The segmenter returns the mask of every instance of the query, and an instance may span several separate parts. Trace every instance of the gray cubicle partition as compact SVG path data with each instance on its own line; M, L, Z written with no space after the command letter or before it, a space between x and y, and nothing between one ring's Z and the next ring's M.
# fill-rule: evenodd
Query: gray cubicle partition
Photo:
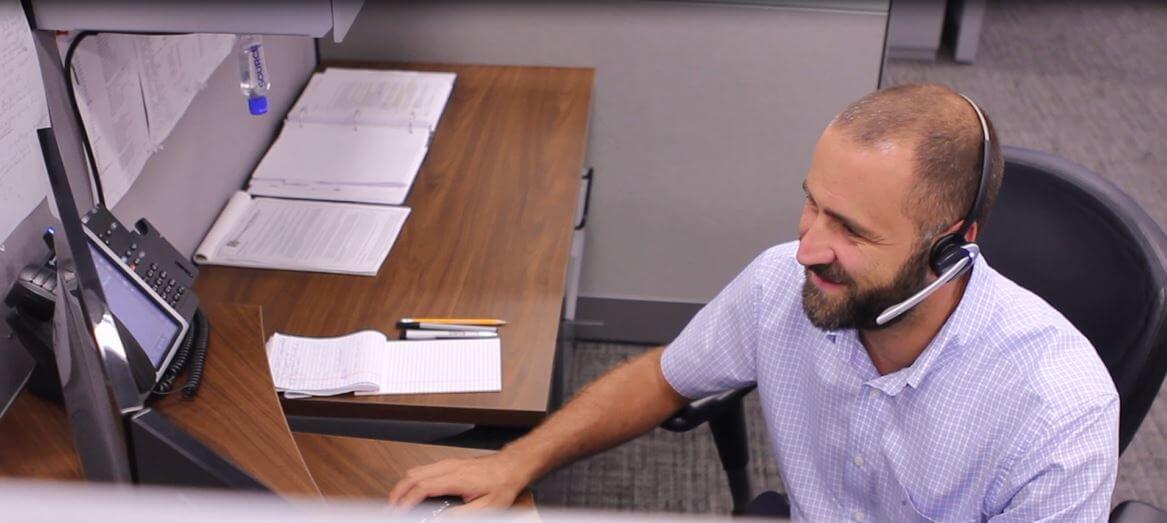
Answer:
M159 151L150 158L136 183L113 210L126 225L145 216L184 253L190 255L232 193L241 187L278 131L282 117L295 99L316 66L314 39L304 37L272 37L264 38L266 56L273 78L269 99L272 107L266 116L254 117L248 114L245 99L239 90L237 61L230 55L215 71ZM7 290L23 266L43 260L48 251L39 237L53 220L47 204L42 203L3 244L0 254L0 293ZM6 323L0 320L0 416L5 411L6 403L31 369L31 361L12 336ZM79 208L84 212L92 203L85 173L69 172ZM8 307L0 303L0 317L8 313Z
M596 67L588 162L595 170L576 328L577 336L647 342L667 342L695 311L767 246L795 238L802 195L800 187L814 143L829 119L848 102L877 87L884 45L888 2L858 0L826 2L539 2L368 2L342 44L320 41L321 59L390 60Z
M283 37L269 36L264 38L265 53L272 78L268 114L258 117L248 114L245 97L240 93L238 65L234 55L228 57L208 80L206 89L199 94L161 149L152 156L136 184L114 208L114 214L127 225L141 216L148 217L184 254L191 255L231 194L240 189L275 137L283 117L297 97L317 65L314 40L306 37Z

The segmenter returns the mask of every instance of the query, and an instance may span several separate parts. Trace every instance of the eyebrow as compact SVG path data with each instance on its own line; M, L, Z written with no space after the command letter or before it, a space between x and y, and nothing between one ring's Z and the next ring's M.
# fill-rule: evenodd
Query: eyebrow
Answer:
M869 239L875 239L879 237L874 232L859 224L853 220L833 210L820 207L823 212L834 219L840 222L848 228L862 236ZM802 187L804 192L814 205L819 206L811 193L805 180L803 180Z

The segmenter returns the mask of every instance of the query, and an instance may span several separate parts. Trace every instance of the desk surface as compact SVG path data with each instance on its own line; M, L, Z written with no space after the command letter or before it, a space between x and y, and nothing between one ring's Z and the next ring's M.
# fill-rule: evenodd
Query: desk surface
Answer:
M212 336L208 348L204 377L197 397L193 400L186 400L176 393L153 403L153 407L177 425L261 481L273 490L284 495L316 496L320 493L292 437L275 392L264 347L261 313L258 307L224 304L204 304L204 310L212 327Z
M187 401L173 395L150 406L279 494L294 496L320 496L319 491L293 439L275 394L264 349L259 308L252 306L203 304L212 328L203 383L196 400ZM83 476L79 458L74 450L73 437L64 407L38 398L25 390L0 422L0 475L26 478L80 480Z
M459 75L425 162L406 202L413 211L377 277L367 277L208 266L203 267L195 290L206 300L262 305L266 337L275 332L311 336L335 336L371 328L396 338L396 321L403 317L499 317L511 323L502 330L503 360L503 390L499 393L480 393L316 398L283 402L287 414L405 419L526 426L539 422L548 412L558 329L585 148L594 71L587 69L448 65L332 63L341 66L451 71Z
M450 458L470 458L492 453L488 451L297 433L294 439L283 416L274 392L262 339L259 308L249 306L203 303L213 331L208 351L204 381L197 398L193 402L171 397L151 405L163 415L281 495L297 497L357 497L384 500L397 480L410 468ZM83 474L64 407L38 398L25 390L0 421L0 476L52 480L83 480ZM515 506L535 508L529 491L519 499Z
M297 444L303 452L307 463L322 492L327 497L340 498L362 498L385 499L397 481L401 479L410 468L433 463L445 459L465 459L492 454L492 451L459 448L302 433L293 433ZM530 491L524 491L516 501L515 506L534 509L534 502Z

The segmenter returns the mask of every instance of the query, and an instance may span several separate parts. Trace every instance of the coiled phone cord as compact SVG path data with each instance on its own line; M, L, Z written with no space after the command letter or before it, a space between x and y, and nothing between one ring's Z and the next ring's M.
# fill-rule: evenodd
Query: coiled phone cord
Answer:
M182 388L182 394L184 398L191 399L196 395L200 386L206 358L210 334L210 325L201 310L196 311L195 319L199 332L196 340L193 354L191 355L189 376L186 383Z
M184 339L167 370L155 386L153 393L162 396L174 393L174 382L190 362L190 372L186 383L179 389L185 398L189 399L194 397L199 389L204 367L210 332L210 326L201 309L196 311L194 318L194 324L188 336Z

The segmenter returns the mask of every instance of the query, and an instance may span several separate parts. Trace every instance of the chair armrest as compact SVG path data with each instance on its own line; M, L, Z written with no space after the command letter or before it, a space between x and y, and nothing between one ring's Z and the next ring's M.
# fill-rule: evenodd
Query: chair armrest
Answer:
M1121 503L1111 512L1109 521L1112 523L1167 523L1167 512L1146 503L1139 501L1129 500Z
M754 390L757 387L752 385L745 388L729 391L697 400L680 409L660 425L664 429L675 432L685 432L693 429L716 417L729 407Z

